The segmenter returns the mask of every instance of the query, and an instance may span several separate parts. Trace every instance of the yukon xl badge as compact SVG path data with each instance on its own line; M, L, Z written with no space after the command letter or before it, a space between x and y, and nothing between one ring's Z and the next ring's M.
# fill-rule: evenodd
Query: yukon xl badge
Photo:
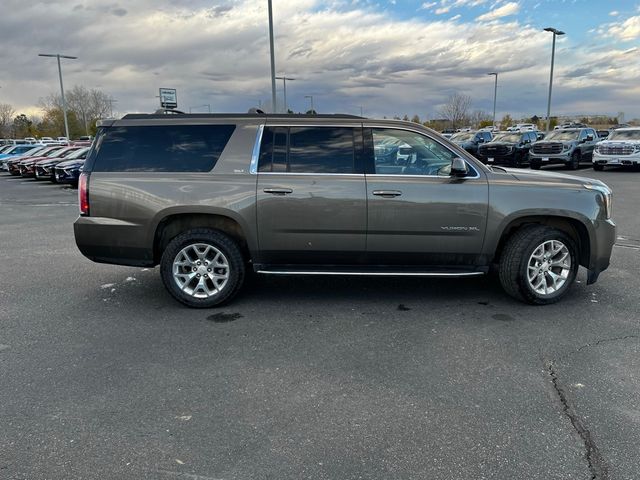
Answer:
M441 226L441 229L447 231L473 231L478 232L480 231L478 227L472 226Z

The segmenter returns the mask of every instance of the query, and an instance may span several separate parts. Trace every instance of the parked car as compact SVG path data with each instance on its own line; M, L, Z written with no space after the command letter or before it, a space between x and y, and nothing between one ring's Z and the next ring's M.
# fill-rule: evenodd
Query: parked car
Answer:
M20 145L13 145L9 146L3 150L0 154L0 170L8 171L8 164L11 159L23 157L26 154L31 151L38 147L38 145L26 144L22 144Z
M451 277L483 275L496 263L502 285L511 296L533 304L550 304L565 295L574 281L580 264L588 269L587 283L591 285L608 266L616 234L611 215L611 191L601 181L558 174L486 167L467 152L428 129L414 123L336 115L133 115L102 122L79 179L80 216L74 224L75 241L83 255L98 262L138 266L159 265L164 285L177 300L191 307L212 307L228 301L240 290L248 266L261 274L396 275ZM408 144L413 150L407 164L389 165L387 155L378 159L376 146L382 143Z
M472 131L468 132L460 132L455 134L450 137L450 141L464 149L473 155L477 154L479 145L492 140L492 134L488 131Z
M10 161L14 161L18 162L25 159L35 155L42 151L45 147L42 145L36 144L32 144L30 149L23 153L19 155L9 156L0 158L0 170L5 171L9 170L8 164Z
M74 151L80 147L67 147L63 146L62 148L45 158L40 158L36 157L25 160L19 163L20 173L22 177L34 178L37 180L47 179L50 177L41 175L36 177L37 166L41 163L50 161L52 159L59 159L61 161Z
M537 126L533 124L529 123L520 123L522 124L517 124L513 126L506 129L507 131L511 132L532 131L537 130Z
M524 131L522 132L513 132L499 133L488 143L478 146L477 158L485 164L494 165L505 165L513 167L521 167L528 164L528 155L532 143L536 141L536 132L532 131Z
M454 129L444 129L441 133L442 136L446 138L449 138L454 134L458 132Z
M571 128L562 130L554 130L547 135L544 140L535 142L532 146L529 154L531 169L539 169L543 165L560 164L566 167L574 170L579 168L580 163L585 162L591 162L594 148L598 140L597 134L593 128Z
M63 149L61 156L55 156L49 159L40 161L35 164L35 175L36 179L41 180L47 179L57 184L57 179L55 175L55 167L59 164L68 160L76 159L79 154L88 150L88 147L71 147L68 149Z
M85 148L77 151L72 154L64 161L55 165L55 181L58 183L70 184L77 187L78 183L78 179L87 155L89 151L89 148Z
M605 141L601 141L596 145L593 156L593 166L594 170L603 170L605 166L629 166L640 167L640 127L633 127L614 130Z
M38 157L39 158L45 158L50 155L54 155L54 152L62 148L62 146L56 145L44 145L44 148L39 149L34 153L28 156L21 156L9 159L6 160L7 169L10 174L16 176L20 176L20 171L19 167L21 162L25 160Z

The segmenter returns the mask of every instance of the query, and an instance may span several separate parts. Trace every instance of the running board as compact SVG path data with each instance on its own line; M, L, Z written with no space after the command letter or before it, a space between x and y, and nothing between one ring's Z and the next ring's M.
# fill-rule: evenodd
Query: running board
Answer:
M425 271L392 271L380 270L370 271L364 270L360 271L352 270L314 270L292 269L259 269L255 271L260 274L279 275L322 275L345 276L393 276L416 277L465 277L485 275L485 272L479 271L455 271L451 272Z

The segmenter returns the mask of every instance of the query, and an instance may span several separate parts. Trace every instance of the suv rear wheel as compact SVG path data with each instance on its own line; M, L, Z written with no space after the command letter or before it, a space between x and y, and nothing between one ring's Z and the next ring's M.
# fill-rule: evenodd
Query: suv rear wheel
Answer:
M245 264L240 250L237 245L230 237L216 230L206 229L193 229L180 234L170 241L163 253L161 261L161 275L164 285L172 296L185 305L196 308L206 308L216 306L231 299L241 287L245 274Z
M579 265L575 243L566 233L553 228L540 225L530 225L521 228L508 240L501 257L499 268L499 277L504 290L513 297L531 304L540 305L554 303L564 296L575 279Z

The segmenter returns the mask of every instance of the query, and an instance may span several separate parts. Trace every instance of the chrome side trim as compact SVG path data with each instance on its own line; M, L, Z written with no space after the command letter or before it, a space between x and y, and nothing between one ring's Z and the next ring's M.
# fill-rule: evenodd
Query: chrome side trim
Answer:
M261 143L262 138L264 129L264 125L259 125L252 153L252 156L250 166L250 174L256 174L257 172L260 151Z
M256 272L261 274L282 275L327 275L338 276L342 275L347 276L399 276L422 277L461 277L485 275L485 272L462 272L458 273L452 272L358 272L354 271L350 272L324 271L277 271L259 270Z
M319 173L297 172L259 172L261 176L264 175L274 175L297 176L332 176L351 177L362 178L366 175L362 173ZM440 177L443 178L450 178L448 177ZM256 173L255 171L250 173Z

